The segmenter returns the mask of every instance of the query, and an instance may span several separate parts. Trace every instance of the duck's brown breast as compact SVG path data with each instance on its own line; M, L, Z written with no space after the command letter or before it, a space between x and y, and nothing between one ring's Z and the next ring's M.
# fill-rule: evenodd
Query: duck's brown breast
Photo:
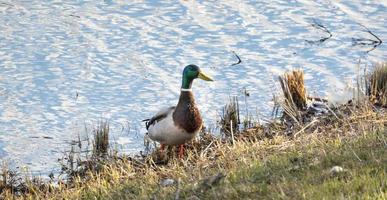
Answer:
M173 114L173 118L175 125L185 130L186 132L191 133L195 133L201 129L202 125L202 119L199 111L195 103L195 101L192 92L188 91L182 91L180 95L179 101L177 105Z

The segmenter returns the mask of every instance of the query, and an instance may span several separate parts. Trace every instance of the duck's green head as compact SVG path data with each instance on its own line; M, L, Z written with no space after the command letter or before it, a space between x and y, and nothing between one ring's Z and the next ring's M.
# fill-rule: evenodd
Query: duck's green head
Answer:
M198 66L192 64L187 66L186 66L183 71L182 84L182 88L185 89L190 89L192 85L193 80L197 78L199 78L206 81L213 81L212 79L203 72L201 70Z

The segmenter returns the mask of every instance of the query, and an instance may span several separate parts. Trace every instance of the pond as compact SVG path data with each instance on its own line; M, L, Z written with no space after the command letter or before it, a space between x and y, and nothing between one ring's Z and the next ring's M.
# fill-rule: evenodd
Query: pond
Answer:
M116 0L94 1L70 1L46 0L42 1L0 0L0 159L12 166L26 166L35 173L45 173L58 169L57 159L69 150L70 143L89 132L102 119L107 119L111 127L111 139L120 151L126 153L136 153L143 148L143 136L146 131L141 120L151 117L158 109L177 103L183 67L189 64L196 64L214 78L215 82L194 81L193 91L207 127L215 127L225 104L231 96L236 95L243 99L245 90L249 93L246 106L242 100L241 106L257 119L270 118L273 102L273 94L278 93L277 76L287 70L300 68L305 71L307 89L311 95L343 100L349 96L345 92L348 83L352 84L359 71L375 62L387 60L387 50L386 43L376 46L380 40L387 41L387 1L331 1L327 0L271 1L256 2L251 0L239 1L223 0L210 2L193 0L169 1L126 1ZM242 62L238 64L238 55Z

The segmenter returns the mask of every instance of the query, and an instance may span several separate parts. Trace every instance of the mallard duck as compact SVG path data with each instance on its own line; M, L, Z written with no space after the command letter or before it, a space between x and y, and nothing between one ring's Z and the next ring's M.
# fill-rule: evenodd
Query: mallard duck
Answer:
M192 92L192 84L194 79L199 78L206 81L213 81L210 77L204 74L198 66L190 64L184 68L182 78L182 83L179 100L176 106L169 107L161 110L155 114L152 118L144 120L146 123L146 128L148 131L149 138L160 143L161 145L161 149L162 151L165 145L180 145L179 156L182 157L183 153L183 144L193 139L202 128L202 118L195 102L194 96Z

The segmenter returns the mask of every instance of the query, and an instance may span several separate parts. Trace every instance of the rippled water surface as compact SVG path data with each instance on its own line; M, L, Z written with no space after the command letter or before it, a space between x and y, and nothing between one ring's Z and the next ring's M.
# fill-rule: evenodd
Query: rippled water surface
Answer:
M317 1L302 0L296 1L234 1L228 0L212 1L124 1L116 0L94 1L42 1L0 0L0 159L19 166L25 165L37 172L48 172L58 165L56 161L69 147L70 142L91 129L101 119L110 119L112 138L123 152L135 152L142 148L144 130L141 120L149 117L160 108L177 103L182 69L187 64L197 64L217 81L211 83L195 81L193 90L207 126L215 126L222 108L230 95L241 95L244 88L249 92L248 109L256 116L269 116L272 106L272 95L278 88L275 84L277 75L291 68L303 68L306 73L307 88L312 94L325 96L344 88L347 81L353 79L357 72L359 59L363 65L387 59L387 48L384 42L373 50L370 45L354 45L354 39L376 39L365 31L365 26L383 41L387 41L387 1L329 1L325 0ZM330 33L318 28L317 24L324 26L333 36L320 43L320 39L328 37ZM233 52L239 55L242 60L241 64L230 66L238 60Z

